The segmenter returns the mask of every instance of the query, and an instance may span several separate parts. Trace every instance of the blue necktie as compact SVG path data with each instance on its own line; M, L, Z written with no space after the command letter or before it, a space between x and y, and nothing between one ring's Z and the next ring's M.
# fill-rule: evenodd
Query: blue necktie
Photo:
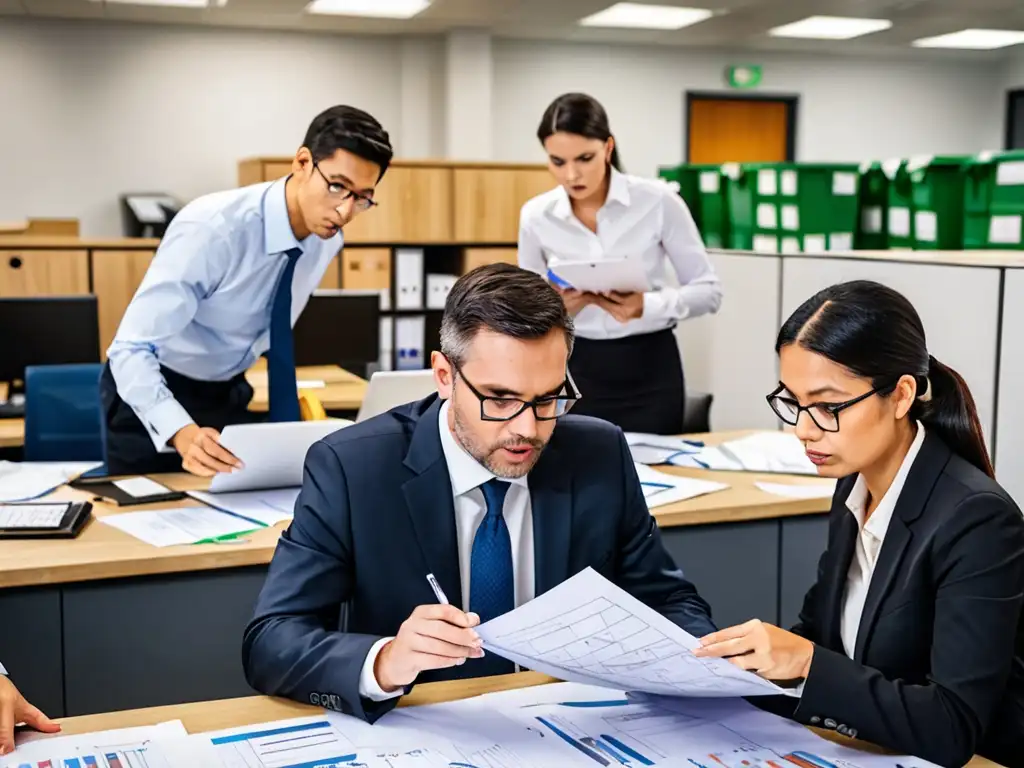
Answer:
M495 478L481 486L486 502L486 514L475 535L472 548L470 570L470 600L469 610L478 614L482 623L511 611L515 606L514 579L511 540L503 514L503 505L509 484ZM476 676L485 676L515 672L514 664L489 652L483 659L472 659L467 662L467 670Z
M300 421L291 319L292 282L296 264L303 251L294 247L284 253L288 260L278 283L272 305L270 325L270 347L267 353L269 392L269 420L275 422Z

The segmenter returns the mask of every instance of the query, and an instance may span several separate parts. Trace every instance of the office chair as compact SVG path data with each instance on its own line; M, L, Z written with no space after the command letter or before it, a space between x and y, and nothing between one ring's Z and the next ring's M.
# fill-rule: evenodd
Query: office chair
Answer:
M24 461L104 461L104 432L99 393L99 380L102 367L99 363L27 366L25 376L25 434Z
M710 411L713 400L713 393L687 392L685 396L682 434L706 433L711 431L710 424Z

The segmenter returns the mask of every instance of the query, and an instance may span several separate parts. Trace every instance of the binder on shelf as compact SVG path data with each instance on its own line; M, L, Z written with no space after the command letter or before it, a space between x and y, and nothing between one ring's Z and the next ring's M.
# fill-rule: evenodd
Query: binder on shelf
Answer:
M396 309L423 309L423 298L424 253L422 249L408 248L400 248L395 251L396 268L395 277Z
M394 365L394 361L393 357L394 347L393 331L394 329L392 317L380 317L380 332L379 336L380 344L380 358L379 362L380 370L389 371L393 369Z
M426 309L444 309L446 300L449 294L458 278L457 276L444 274L427 274L426 279Z
M419 370L427 366L424 357L425 331L425 316L420 316L395 317L396 370Z

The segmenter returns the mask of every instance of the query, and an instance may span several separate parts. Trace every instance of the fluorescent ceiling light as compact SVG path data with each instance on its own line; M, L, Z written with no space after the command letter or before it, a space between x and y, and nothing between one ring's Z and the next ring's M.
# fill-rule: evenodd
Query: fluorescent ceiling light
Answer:
M419 14L430 5L431 0L313 0L306 7L306 11L310 13L370 17L407 19Z
M840 40L849 39L889 29L892 25L891 21L883 19L872 19L845 17L814 16L769 30L770 36L779 37Z
M622 2L580 20L579 24L583 26L598 27L653 29L680 29L701 22L714 15L713 11L705 9L642 4Z
M911 44L916 47L988 50L1016 45L1024 42L1024 31L1008 30L976 29L966 29L957 32L916 40Z

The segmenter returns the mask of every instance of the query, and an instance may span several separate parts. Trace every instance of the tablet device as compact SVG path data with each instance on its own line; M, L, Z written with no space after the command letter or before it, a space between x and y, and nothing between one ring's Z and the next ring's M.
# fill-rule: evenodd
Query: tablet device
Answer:
M92 505L88 502L24 502L22 503L0 503L0 539L57 538L73 538L77 536L91 517Z
M561 287L570 286L579 291L596 293L625 292L645 292L650 290L650 285L642 263L639 259L620 259L616 260L570 261L549 264L550 279Z

